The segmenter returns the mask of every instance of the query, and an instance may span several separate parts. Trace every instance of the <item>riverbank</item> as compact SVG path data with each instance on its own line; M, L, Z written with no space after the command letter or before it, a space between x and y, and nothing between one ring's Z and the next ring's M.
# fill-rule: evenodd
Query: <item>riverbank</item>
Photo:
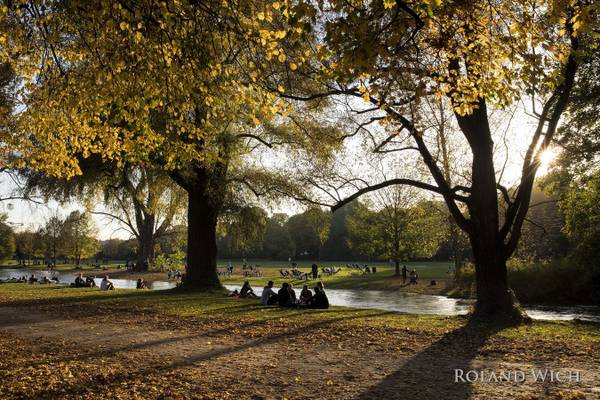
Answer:
M227 298L222 292L200 293L185 291L128 291L100 292L96 290L12 284L0 285L0 390L4 398L157 398L254 399L310 398L463 399L525 398L573 399L597 397L600 375L596 365L600 343L600 324L586 324L537 322L527 326L509 327L472 324L463 318L399 314L379 311L338 308L327 310L289 310L260 306L256 301ZM510 382L484 383L454 382L455 370L477 369L482 371L527 370L538 368L579 372L581 382Z
M337 289L385 290L434 295L442 295L459 298L464 296L469 297L469 291L458 291L453 279L447 273L447 265L443 263L407 263L408 269L416 269L419 275L418 284L408 284L400 276L396 276L392 267L379 265L375 274L365 274L357 270L344 267L334 275L328 275L321 272L319 278L328 288ZM242 285L247 279L253 287L265 287L267 280L273 280L276 286L280 286L284 282L292 283L296 287L300 287L304 284L314 285L315 281L311 279L306 282L302 280L282 277L279 270L289 268L282 264L263 261L260 277L244 277L244 270L238 266L234 268L234 273L230 276L220 276L221 282L226 285ZM108 275L112 278L121 279L132 279L136 280L141 277L147 282L162 281L168 281L167 273L154 271L145 272L129 271L124 268L117 268L117 265L107 265L102 268L95 268L85 265L78 267L68 264L56 266L56 271L63 273L82 273L86 276L100 276ZM46 270L44 265L37 266L27 266L24 268L40 271ZM301 271L308 272L309 268L303 267ZM225 264L221 263L220 270L224 270ZM2 268L15 268L15 266L5 266ZM435 285L431 285L431 280L435 280Z

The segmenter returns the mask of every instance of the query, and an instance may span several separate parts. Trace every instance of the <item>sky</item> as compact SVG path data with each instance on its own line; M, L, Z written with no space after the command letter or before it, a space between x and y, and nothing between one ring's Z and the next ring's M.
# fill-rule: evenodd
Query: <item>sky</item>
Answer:
M498 171L505 164L502 182L507 188L516 183L520 176L520 172L524 154L530 139L535 121L527 116L526 110L522 105L515 109L514 114L506 113L500 115L499 121L500 127L498 131L506 132L506 147L499 143L500 139L496 137L498 149L495 163ZM53 215L57 214L64 218L71 212L75 210L83 210L84 206L76 202L62 204L52 201L46 204L40 204L19 200L0 201L0 213L8 213L8 220L15 230L36 230L44 225L45 221ZM127 239L132 236L118 223L105 216L93 215L93 220L98 228L99 239L104 240L112 238ZM290 215L302 211L303 206L291 200L283 200L275 204L270 203L266 208L269 213L283 212ZM9 196L14 192L16 185L4 174L0 174L0 199ZM542 158L542 165L537 176L544 175L557 152L556 149L550 149ZM365 168L362 163L353 162L353 146L357 145L349 143L348 148L350 155L350 169L359 176ZM280 157L275 153L263 153L263 162L276 164L275 159ZM102 205L98 204L95 211L104 211Z

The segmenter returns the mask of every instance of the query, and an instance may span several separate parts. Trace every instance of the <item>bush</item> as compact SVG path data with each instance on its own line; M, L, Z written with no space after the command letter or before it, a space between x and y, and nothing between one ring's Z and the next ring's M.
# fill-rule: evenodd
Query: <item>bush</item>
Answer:
M509 285L521 303L550 304L600 304L600 267L596 265L587 265L572 258L566 258L558 260L534 261L535 260L512 258L507 263ZM473 264L467 264L458 271L455 278L456 284L463 294L469 293L469 289L475 281L475 270Z
M577 262L571 257L558 260L546 261L539 261L535 262L531 260L512 259L507 262L509 285L515 292L520 301L526 303L569 304L600 304L600 268L596 266L588 266Z

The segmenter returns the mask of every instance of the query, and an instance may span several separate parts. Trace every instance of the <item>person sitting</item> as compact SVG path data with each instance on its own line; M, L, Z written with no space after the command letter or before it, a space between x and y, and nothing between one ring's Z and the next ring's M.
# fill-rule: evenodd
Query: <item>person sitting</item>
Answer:
M144 278L140 278L137 280L136 289L148 289L147 285L146 284L143 279Z
M409 283L412 284L417 284L418 276L415 269L414 269L410 272L409 279Z
M329 302L327 297L324 291L318 286L314 287L315 293L310 300L308 304L307 304L309 308L322 309L328 309L329 307Z
M249 284L249 281L245 281L240 291L240 293L239 297L242 298L256 298L259 297L255 294L254 294L253 290Z
M266 305L273 305L277 303L277 295L273 289L273 281L269 281L265 287L264 288L261 297L261 304Z
M281 289L279 290L277 294L278 298L278 303L280 307L292 307L295 305L294 304L291 300L289 288L289 283L285 282L284 282Z
M93 277L88 276L88 277L85 278L85 287L95 288L96 286L95 281Z
M39 280L32 274L30 278L28 280L29 284L33 284Z
M308 285L304 285L300 295L300 304L306 305L309 302L313 295L310 289L308 289Z
M112 282L107 278L109 278L107 274L102 280L100 286L100 290L114 290L114 286Z
M72 285L72 286L77 287L85 287L85 281L82 273L79 273L74 282Z
M42 284L47 284L52 283L45 275L40 281L39 283Z
M50 280L55 283L59 283L59 279L55 276L50 279Z
M229 294L227 295L230 297L237 297L235 298L239 297L239 291L236 289Z

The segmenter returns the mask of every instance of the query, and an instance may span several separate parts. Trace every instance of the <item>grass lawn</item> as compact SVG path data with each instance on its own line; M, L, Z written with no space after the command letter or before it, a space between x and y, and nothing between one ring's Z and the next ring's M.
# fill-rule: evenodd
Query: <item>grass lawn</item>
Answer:
M419 275L420 280L418 285L408 285L402 281L402 277L396 277L393 267L388 263L371 263L367 265L378 268L376 274L364 274L355 269L346 268L347 261L331 261L329 262L315 262L321 267L342 267L341 271L332 276L324 275L319 268L320 280L329 288L345 289L349 288L369 290L398 290L437 295L448 294L453 290L453 283L451 278L447 273L449 262L406 262L405 264L409 270L415 269ZM268 280L273 280L278 288L284 282L289 282L298 288L303 285L305 281L281 277L279 269L291 269L287 261L259 260L248 260L248 265L258 265L262 273L262 277L243 277L242 260L231 260L234 267L234 274L230 277L222 276L221 280L224 284L241 286L245 280L249 280L251 285L260 287L265 286ZM64 272L83 272L87 275L100 275L109 274L112 278L136 279L142 275L146 281L158 281L167 279L166 273L152 271L142 274L138 272L130 272L123 269L124 263L116 261L109 264L103 264L106 270L96 269L84 264L77 268L72 264L58 264L56 270ZM313 261L300 261L299 266L300 271L309 272ZM218 265L219 269L224 270L229 262L225 260L219 260ZM45 270L44 264L35 266L27 266L28 269ZM437 286L430 286L429 281L433 279L437 281ZM308 285L314 285L315 281L309 280ZM121 265L121 269L116 269L117 265Z
M327 399L402 399L459 399L528 398L570 399L591 398L597 394L600 325L537 321L530 325L511 327L471 323L466 318L415 315L337 307L327 310L294 310L260 306L257 301L227 298L222 292L158 291L107 291L21 284L0 284L0 392L3 398L65 398L182 399L193 398L216 399L320 398ZM580 370L583 381L576 385L563 383L541 384L529 381L521 384L456 384L453 380L454 368L491 370L539 367Z

